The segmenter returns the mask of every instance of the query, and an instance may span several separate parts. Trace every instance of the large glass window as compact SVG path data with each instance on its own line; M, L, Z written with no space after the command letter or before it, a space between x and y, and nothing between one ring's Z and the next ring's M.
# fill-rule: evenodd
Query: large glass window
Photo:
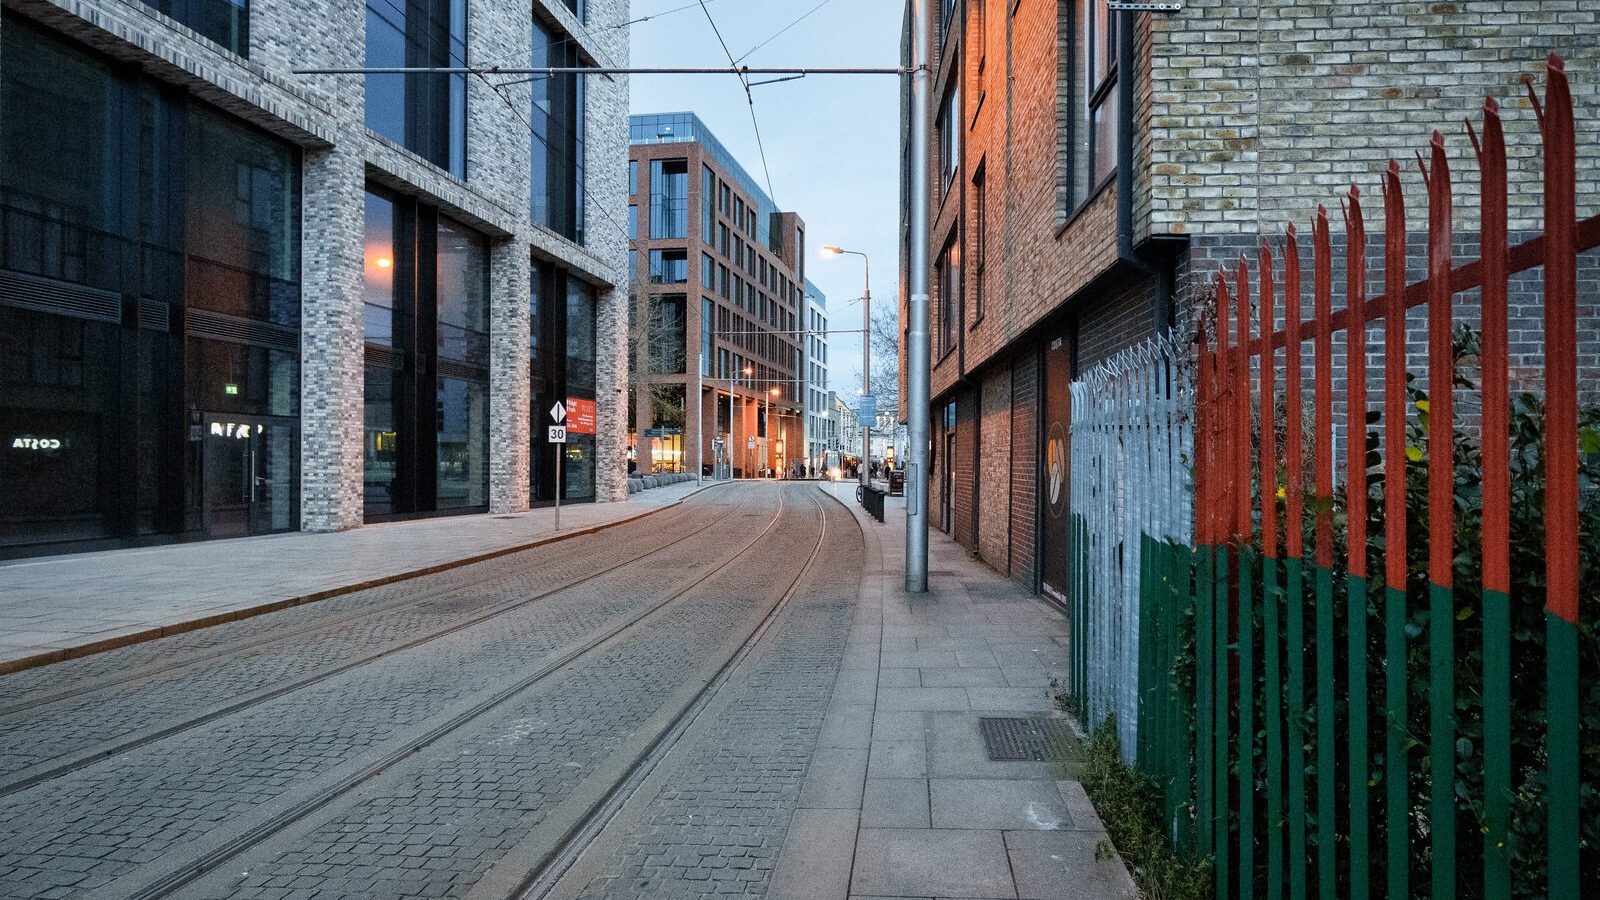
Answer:
M1089 200L1114 173L1116 165L1118 82L1116 63L1118 17L1109 10L1107 0L1071 0L1071 23L1066 26L1072 42L1063 77L1071 100L1067 108L1065 140L1068 150L1070 180L1067 186L1069 211Z
M595 399L596 322L597 303L594 288L576 278L568 276L566 329L567 335L567 397ZM564 450L563 478L566 496L572 499L592 499L595 495L595 435L569 434Z
M240 56L248 56L249 0L144 0L147 4Z
M952 239L941 254L937 266L940 284L939 313L940 346L939 351L941 357L953 351L957 343L957 333L961 317L961 299L960 244Z
M941 151L940 158L944 190L948 191L961 166L962 120L960 89L959 80L954 80L954 86L946 97L938 118Z
M713 241L715 222L715 192L716 178L711 167L703 165L702 170L701 200L700 211L702 241L709 244Z
M459 177L465 178L466 104L466 74L403 73L366 75L366 126ZM466 0L366 0L366 66L371 67L467 67L466 47Z
M712 356L714 348L714 302L708 297L703 297L701 314L700 351L699 355L701 375L709 377L712 373Z
M10 492L0 515L0 556L21 544L56 549L64 542L121 541L147 535L231 536L298 526L299 302L299 155L293 147L132 72L115 70L94 54L5 13L0 85L0 257L0 466L0 481Z
M683 159L651 160L650 187L651 196L650 211L651 218L650 235L651 239L682 238L687 237L687 161Z
M408 198L386 196L373 191L367 195L365 249L366 366L365 423L365 513L370 520L439 511L486 508L488 500L488 362L489 346L487 241L479 234Z
M530 120L534 142L531 163L532 217L535 222L579 243L583 240L584 214L583 208L584 128L583 78L572 76L532 79L530 83L532 102ZM538 19L533 19L531 67L573 67L581 64L575 43L553 31ZM630 194L637 192L637 170L630 164Z
M687 252L683 250L651 250L649 258L650 271L649 276L651 283L662 284L677 284L686 283L688 279L687 260Z
M649 315L650 373L656 375L683 374L686 370L686 296L682 294L664 294L651 297Z

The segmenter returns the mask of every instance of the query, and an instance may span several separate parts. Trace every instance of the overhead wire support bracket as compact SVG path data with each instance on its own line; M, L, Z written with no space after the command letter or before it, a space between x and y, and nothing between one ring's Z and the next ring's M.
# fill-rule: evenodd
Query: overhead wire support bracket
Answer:
M1130 12L1156 12L1175 13L1182 10L1182 2L1123 2L1123 0L1108 0L1108 11L1119 12L1123 11Z

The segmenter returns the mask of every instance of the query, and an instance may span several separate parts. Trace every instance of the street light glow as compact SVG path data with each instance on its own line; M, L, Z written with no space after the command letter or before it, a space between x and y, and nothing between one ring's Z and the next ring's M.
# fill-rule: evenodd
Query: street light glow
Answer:
M827 257L841 255L843 251L838 246L822 246L822 254Z

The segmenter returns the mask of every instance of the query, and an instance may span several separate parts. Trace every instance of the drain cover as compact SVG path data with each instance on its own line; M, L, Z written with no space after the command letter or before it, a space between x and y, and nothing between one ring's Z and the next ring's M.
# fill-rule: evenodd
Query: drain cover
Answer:
M520 518L520 516L514 515L504 515L500 516L494 516L493 518L500 520L512 520Z
M1067 759L1073 756L1076 738L1067 719L1025 718L980 718L980 727L989 759L993 761L1046 761Z

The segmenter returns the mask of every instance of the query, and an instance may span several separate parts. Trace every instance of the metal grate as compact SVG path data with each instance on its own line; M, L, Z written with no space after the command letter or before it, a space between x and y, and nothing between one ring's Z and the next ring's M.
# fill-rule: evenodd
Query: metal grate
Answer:
M1077 740L1068 720L1043 718L980 718L980 731L983 737L989 761L1056 761L1068 759L1075 755Z

